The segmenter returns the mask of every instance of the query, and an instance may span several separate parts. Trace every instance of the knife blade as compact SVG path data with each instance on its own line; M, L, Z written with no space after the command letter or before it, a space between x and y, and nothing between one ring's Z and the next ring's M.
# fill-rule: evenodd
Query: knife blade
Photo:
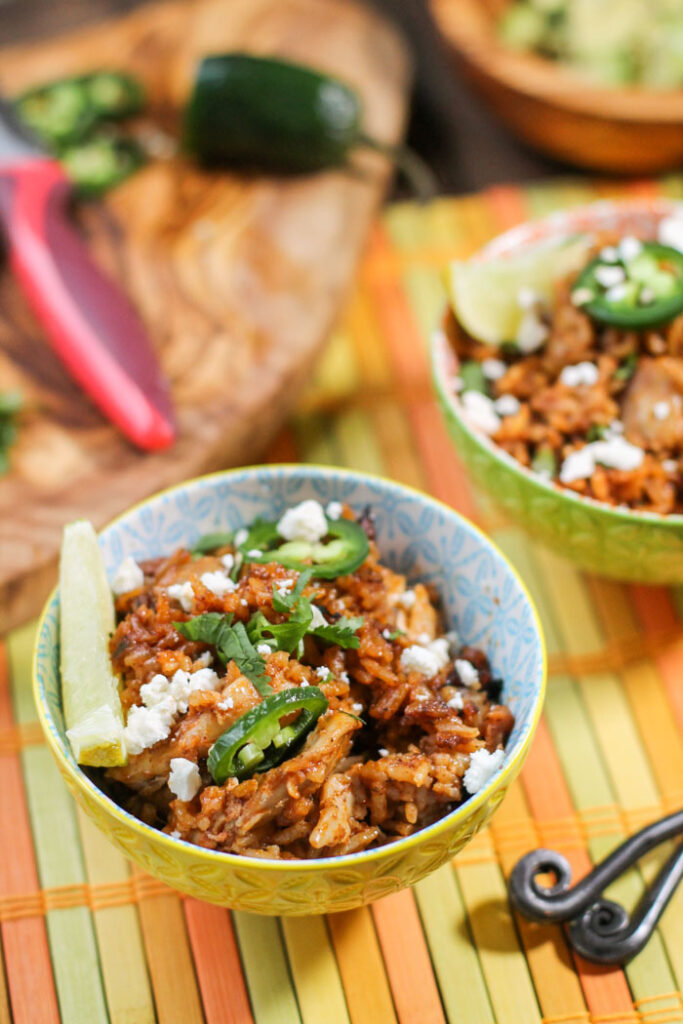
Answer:
M103 412L133 443L148 451L168 448L175 436L174 416L168 385L164 379L143 322L127 297L96 265L67 213L71 187L63 170L17 118L10 104L0 98L0 214L9 242L10 265L49 341L69 372Z

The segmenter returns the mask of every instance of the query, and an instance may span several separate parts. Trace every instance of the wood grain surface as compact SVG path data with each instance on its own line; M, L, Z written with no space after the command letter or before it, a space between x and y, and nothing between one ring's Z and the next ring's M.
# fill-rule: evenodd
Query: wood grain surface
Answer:
M176 481L217 468L256 460L291 407L346 296L371 218L388 180L389 168L378 158L367 156L355 169L292 179L250 178L203 172L179 156L151 164L100 204L85 205L76 213L98 259L134 299L149 328L172 387L179 423L179 440L168 453L147 455L137 452L107 424L72 382L53 355L5 267L0 274L0 387L20 387L28 401L9 475L0 480L0 633L36 613L53 582L62 524L80 515L99 526L137 500ZM373 13L346 0L183 0L150 4L126 16L63 37L0 51L0 85L7 94L49 77L105 66L127 67L146 80L154 121L177 135L178 108L186 96L196 63L204 53L240 49L287 56L337 73L358 89L364 101L366 130L390 142L403 132L410 72L404 47L394 30Z

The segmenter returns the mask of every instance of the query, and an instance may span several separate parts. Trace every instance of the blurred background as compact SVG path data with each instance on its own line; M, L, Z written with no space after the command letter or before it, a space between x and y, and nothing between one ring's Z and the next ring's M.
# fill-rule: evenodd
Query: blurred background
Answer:
M553 173L569 173L570 165L545 159L518 141L489 110L455 65L448 48L438 29L427 0L364 0L396 23L403 31L414 56L416 68L412 112L408 136L410 141L433 165L443 192L457 194L499 182L528 180ZM142 0L56 0L52 4L41 0L0 0L0 40L5 44L44 37L97 21L139 6ZM406 196L405 185L397 182L394 195ZM459 0L452 0L453 9L457 12Z

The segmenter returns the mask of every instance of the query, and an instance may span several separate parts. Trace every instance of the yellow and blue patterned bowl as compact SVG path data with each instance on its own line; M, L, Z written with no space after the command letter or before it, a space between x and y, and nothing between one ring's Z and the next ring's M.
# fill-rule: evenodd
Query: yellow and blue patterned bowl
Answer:
M443 332L436 331L432 340L432 363L434 384L451 437L476 483L489 494L510 518L520 523L533 536L590 571L617 579L652 584L683 584L683 515L662 515L615 507L583 496L542 479L480 433L470 427L461 414L461 405L450 383L457 372L457 361ZM521 252L548 238L602 230L651 235L660 219L673 213L683 216L683 204L661 199L644 199L615 203L604 201L523 224L499 236L473 258L483 261Z
M446 506L418 492L383 479L339 469L305 466L272 466L222 472L182 484L153 497L122 515L101 533L100 542L107 570L111 574L124 557L151 558L194 543L204 533L237 527L258 517L278 518L285 508L306 498L343 501L358 511L370 505L376 518L378 545L387 563L411 579L433 582L442 596L447 619L466 642L486 649L495 671L504 681L503 698L517 716L503 766L484 789L443 819L416 834L382 848L343 857L305 861L269 861L204 850L151 828L122 809L98 787L96 776L78 767L65 735L59 675L59 592L50 596L39 623L34 661L34 695L47 741L67 785L82 808L124 854L170 886L209 902L262 914L299 915L349 909L411 885L458 852L493 814L522 765L541 712L545 683L545 651L538 617L526 589L502 554L473 525Z

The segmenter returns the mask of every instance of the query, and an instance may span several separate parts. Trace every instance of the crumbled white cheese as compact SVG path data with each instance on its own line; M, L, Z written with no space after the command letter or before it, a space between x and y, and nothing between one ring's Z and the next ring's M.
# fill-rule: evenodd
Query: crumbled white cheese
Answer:
M595 471L597 465L628 471L635 469L642 464L644 456L643 450L631 444L622 437L616 435L586 445L582 448L569 454L562 464L559 477L562 483L570 483L576 480L589 478Z
M232 571L235 565L235 556L231 553L227 553L221 557L221 562L224 568L228 573Z
M505 363L501 360L493 358L487 358L482 361L481 366L483 374L486 379L495 381L501 378L506 373L507 367Z
M201 778L197 764L185 758L180 757L171 759L170 764L170 772L168 780L168 786L172 793L182 801L191 801L201 787Z
M321 682L325 682L331 678L331 671L325 666L320 666L315 669L315 673L318 678Z
M216 705L218 709L225 710L231 710L234 706L234 702L232 697L228 696L221 701Z
M626 264L634 259L642 252L643 246L642 242L637 238L633 236L626 236L619 241L618 250L621 258Z
M176 830L175 830L170 833L171 837L175 839L180 839L181 835L180 831Z
M616 247L612 246L604 247L599 254L599 258L604 262L609 263L616 263L619 259L619 253Z
M658 241L662 244L683 252L683 214L679 213L665 218L660 221L658 229Z
M187 712L189 697L192 692L206 690L215 690L219 681L218 675L211 668L203 668L193 673L189 673L182 670L177 670L172 677L169 687L169 691L177 703L178 711L182 713Z
M653 407L653 414L656 419L661 421L666 419L670 416L671 410L670 404L666 401L657 401Z
M576 306L583 306L592 301L595 297L594 293L589 287L580 287L571 292L571 301Z
M591 449L591 445L587 445L582 448L570 453L564 460L560 471L559 478L561 482L567 484L577 480L590 478L595 471L596 464L594 455Z
M521 320L517 333L516 341L519 348L524 354L529 354L541 348L549 336L549 330L547 326L534 310L528 310L524 314Z
M520 309L527 310L532 309L542 302L542 296L532 288L528 286L522 286L517 293L517 304Z
M456 692L447 702L447 706L455 710L462 710L464 706L464 702L462 694L460 691L456 691Z
M605 298L612 303L617 303L623 301L629 295L629 286L625 283L618 283L609 288L605 293Z
M290 579L285 579L278 582L275 589L278 595L282 598L289 596L294 586L294 580Z
M151 708L163 701L169 697L169 680L165 675L159 674L155 674L148 683L144 684L140 687L140 696L145 706Z
M144 583L144 575L142 570L135 560L130 555L119 564L113 579L111 589L116 596L124 594L142 587Z
M327 518L331 520L336 520L342 517L343 508L342 503L338 501L330 501L327 505L325 511Z
M588 361L584 361L577 364L565 366L562 370L560 376L560 382L569 387L592 386L597 383L599 376L599 372L597 366L593 363Z
M400 660L400 667L405 673L416 672L428 678L435 676L447 665L449 660L448 641L444 638L438 638L427 645L413 644L403 650Z
M364 705L360 702L355 702L351 704L353 712L360 715L364 710Z
M140 689L140 695L145 706L149 708L156 708L162 706L174 717L178 712L184 713L188 707L188 701L190 693L200 690L212 690L216 688L220 677L209 667L203 667L192 673L180 669L175 672L171 680L160 674L153 676L149 683L143 685Z
M382 634L383 638L387 640L391 640L392 635L392 631L387 628L386 628L382 630Z
M623 434L624 430L624 426L622 422L618 420L613 420L609 425L608 430L611 435L618 435Z
M473 795L482 789L499 769L504 761L504 751L499 749L491 753L486 748L481 748L471 753L469 766L464 774L463 781L468 792Z
M173 584L167 587L166 592L168 597L173 600L178 601L185 612L189 613L193 610L194 604L194 591L190 580L183 583Z
M625 471L636 469L642 463L644 456L643 450L627 442L623 437L612 435L601 441L593 442L572 453L564 460L560 473L560 482L569 483L575 480L588 478L594 473L597 464Z
M346 684L350 683L350 679L347 670L343 670L338 676L339 680Z
M140 706L132 706L129 710L124 735L127 752L131 755L135 755L167 738L170 733L175 713L175 702L169 696L152 707Z
M226 573L221 570L203 573L200 578L202 584L216 596L220 598L235 591L237 585Z
M245 543L248 538L249 534L248 530L245 528L241 528L236 531L234 538L234 543L235 547L239 548Z
M311 605L312 619L309 627L309 631L329 625L329 624L318 607L315 604Z
M262 557L263 552L259 549L255 548L247 551L247 557L252 558L258 558Z
M326 535L328 528L323 508L318 501L309 499L287 510L281 518L277 525L278 532L285 540L317 543Z
M520 402L514 395L508 394L504 394L497 399L494 403L495 412L501 417L511 416L516 414L520 408Z
M398 597L397 603L403 610L410 610L416 602L416 595L414 590L406 590Z
M213 658L210 651L206 651L194 661L194 665L199 669L203 668L207 668L211 666Z
M245 598L241 598L240 601L240 605L246 607L248 606L248 602Z
M378 748L378 752L381 757L385 757L389 756L389 751L385 748Z
M667 459L662 461L661 465L665 472L671 474L676 473L678 469L678 462L674 459Z
M431 642L431 634L427 632L422 632L417 635L415 639L418 644L427 645Z
M307 687L310 685L306 680L302 680L300 684L298 684L302 687Z
M272 652L271 646L267 643L261 643L256 646L257 653L263 657L268 657Z
M618 265L612 266L598 266L595 270L594 275L595 279L600 285L606 289L621 283L625 280L625 273L622 267Z
M470 426L487 435L495 434L500 426L500 419L495 410L494 403L488 396L476 391L468 391L463 393L461 399L464 417Z
M456 659L454 665L462 684L470 688L479 681L479 674L475 666L465 659Z

